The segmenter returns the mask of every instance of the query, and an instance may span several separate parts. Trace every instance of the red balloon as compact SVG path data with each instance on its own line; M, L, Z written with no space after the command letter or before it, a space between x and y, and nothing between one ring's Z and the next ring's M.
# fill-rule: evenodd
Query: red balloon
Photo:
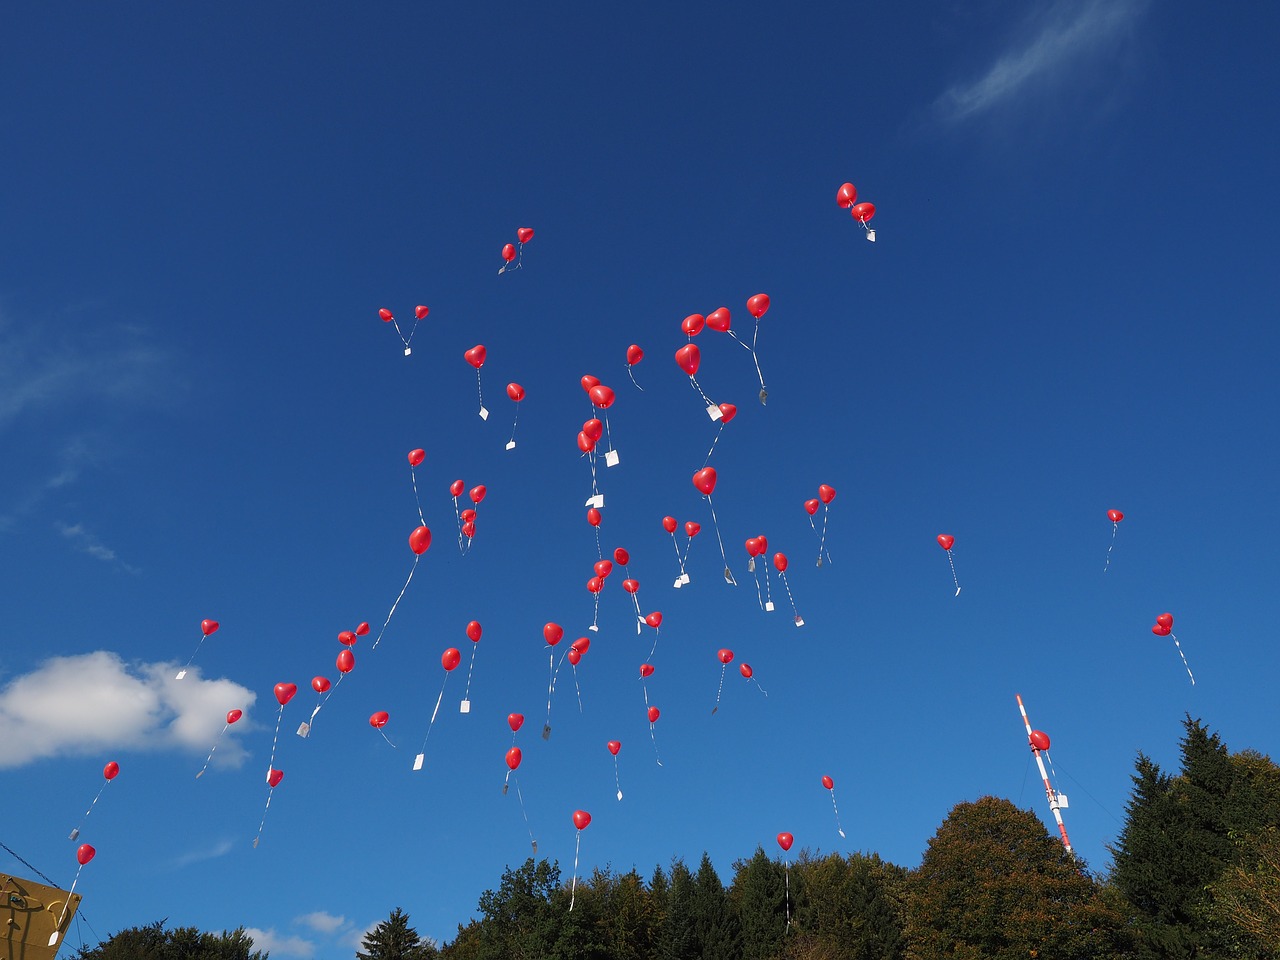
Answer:
M788 560L785 554L780 551L773 556L773 563L775 568L784 573L788 565Z
M475 508L468 508L461 511L459 515L460 519L464 521L475 521L477 514Z
M481 624L477 621L472 620L466 626L465 631L468 638L473 642L477 642L481 639L482 631Z
M512 401L519 402L524 399L525 391L521 385L513 382L508 384L506 388L507 394Z
M706 319L703 315L697 314L693 314L686 317L682 322L681 326L682 332L691 337L696 336L701 332L706 323Z
M564 631L562 627L556 623L548 622L543 627L544 638L549 645L554 646L562 639Z
M506 762L510 770L514 771L518 768L522 761L522 751L517 746L513 746L506 752Z
M370 631L370 626L368 622L363 622L358 625L355 631L357 636L366 636Z
M639 670L641 678L646 678L654 673L654 666L648 663L641 663Z
M1046 751L1050 749L1050 739L1046 733L1039 730L1034 730L1030 735L1030 745L1037 750Z
M804 502L804 508L807 513L812 516L816 513L820 505L819 499L811 499Z
M114 779L119 774L119 764L115 761L111 761L104 766L103 773L105 779L109 781Z
M567 652L567 658L571 664L571 665L576 666L580 661L582 654L580 650L571 647Z
M605 559L597 560L593 567L595 574L602 579L607 578L613 570L613 563Z
M1108 519L1115 523L1122 521L1125 515L1121 511L1114 509L1107 510Z
M585 829L590 823L592 818L588 812L582 810L578 810L573 813L573 821L575 826L579 831Z
M456 498L461 495L464 489L464 480L458 479L451 484L449 489L452 496Z
M777 835L777 841L780 847L785 851L789 851L794 842L794 838L792 834L788 832L782 832Z
M461 531L465 537L470 538L474 537L476 530L475 520L469 521L463 523Z
M823 504L829 504L836 497L836 491L834 487L826 484L821 484L818 491L819 497Z
M644 358L644 352L641 347L635 344L631 344L627 349L627 365L633 365L638 364Z
M408 452L408 461L411 466L415 467L421 464L425 458L425 450L421 448L417 448Z
M592 507L587 510L587 519L589 524L595 527L599 527L603 518L601 512L598 508Z
M238 709L233 709L226 714L226 722L228 725L233 724L239 720L243 715L242 711Z
M655 706L649 706L647 711L648 719L651 724L656 722L660 716L659 708Z
M572 643L571 649L576 650L581 653L585 653L589 650L591 641L590 638L584 636L579 638Z
M276 786L282 781L284 774L284 770L274 769L269 769L269 772L267 776L267 781L270 787L274 788Z
M740 673L744 678L751 679L753 675L753 671L750 665L744 662L740 665L739 669Z
M502 258L508 263L514 260L516 255L515 248L513 244L508 243L503 246L501 253Z
M851 207L851 214L855 220L864 224L874 217L876 210L874 204L867 202L862 202L856 204Z
M619 547L614 550L614 560L618 565L626 566L629 562L629 553L623 548Z
M623 589L630 594L635 594L639 588L639 582L629 577L622 582Z
M286 705L293 697L297 693L297 688L295 684L282 682L275 685L274 690L275 697L281 706Z
M355 662L353 652L349 649L344 649L338 653L336 660L336 668L342 673L350 673L354 667Z
M706 316L706 325L713 330L719 332L728 332L731 325L731 315L728 308L722 306Z
M700 365L700 352L697 346L690 343L678 349L675 354L676 363L689 377L695 376Z
M94 847L87 843L79 846L77 850L77 861L82 866L87 864L96 856L96 851Z
M331 685L330 681L325 676L316 675L311 682L313 689L318 693L324 693L330 689Z
M388 308L379 308L378 313L379 317L385 322L390 322L394 320L394 315Z
M416 528L411 534L408 541L412 552L417 555L421 555L429 548L431 541L431 531L427 526L423 525Z
M662 523L664 530L669 533L674 533L678 524L675 518L671 516L666 516L662 519Z
M602 578L594 576L588 579L586 586L589 592L598 593L602 591L604 585Z
M654 611L645 616L645 620L646 624L655 629L659 628L664 617L660 611Z
M1169 636L1171 633L1171 627L1157 623L1152 625L1152 632L1159 636Z
M584 431L580 431L577 438L577 442L580 450L584 453L588 453L594 449L597 441L593 439Z
M729 403L722 403L718 405L721 415L721 420L724 424L730 422L737 415L737 409L736 405Z
M687 521L685 524L685 529L686 535L690 538L694 537L701 531L701 526L697 522L691 521Z
M483 366L487 356L487 349L482 345L477 345L464 352L464 359L471 365L478 370Z
M473 503L478 504L484 500L488 489L483 485L478 485L469 490L469 497Z
M615 394L612 389L602 384L591 387L588 394L591 401L595 406L603 409L607 409L614 404Z
M370 725L376 729L380 729L386 725L389 720L389 714L385 711L380 711L372 714L369 719Z
M461 660L461 652L456 648L449 647L443 652L441 658L442 667L447 671L451 671L457 667Z
M424 305L417 305L415 308L415 317L419 320L425 319L429 313L429 308Z
M584 422L582 428L583 432L594 441L598 441L603 435L603 422L597 418L593 418Z
M220 625L218 621L206 619L201 622L202 634L206 637L214 633L218 630Z
M856 187L852 183L846 182L839 187L837 193L837 203L842 208L850 208L856 203L857 193Z
M622 744L618 741L608 741L606 745L607 748L610 753L616 757L619 752Z
M517 238L520 243L526 243L534 237L534 231L532 228L522 227L517 229Z
M713 493L718 478L715 468L709 467L704 467L696 472L693 476L692 481L693 485L703 494L709 496Z
M725 648L721 648L717 653L717 657L721 663L727 665L734 659L734 654L732 650Z
M755 319L760 319L769 310L771 303L769 296L763 293L759 293L749 298L747 302L747 309Z
M748 538L744 543L745 549L749 556L753 557L759 554L757 538Z
M938 543L943 549L948 551L952 549L955 540L954 536L945 534L939 534L936 539Z
M357 641L357 635L352 631L343 631L338 634L339 643L349 646L354 645Z
M599 385L601 381L596 377L592 375L585 375L580 379L580 383L584 392L589 392L592 387Z
M517 713L512 713L508 715L508 723L513 733L518 731L523 724L524 720L524 715Z
M832 790L834 785L833 779L829 775L824 775L821 779L822 784L827 790Z
M766 535L761 534L756 538L759 544L759 552L761 556L767 551L768 543Z
M1174 621L1173 614L1165 612L1156 618L1156 622L1163 627L1166 627L1171 629Z

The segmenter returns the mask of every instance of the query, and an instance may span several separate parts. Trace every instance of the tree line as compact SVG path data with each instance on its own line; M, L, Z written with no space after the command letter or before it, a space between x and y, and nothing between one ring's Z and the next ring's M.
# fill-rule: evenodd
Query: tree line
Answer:
M367 935L356 960L930 960L991 960L1131 958L1135 960L1280 960L1280 766L1251 750L1232 755L1218 735L1188 715L1181 744L1181 770L1173 775L1139 753L1124 825L1113 847L1110 873L1097 877L1050 835L1035 814L994 796L955 805L931 839L918 868L906 869L867 852L817 857L803 851L788 866L760 850L737 863L726 887L705 852L695 869L679 858L648 876L599 868L579 881L572 896L555 862L531 859L504 872L497 886L481 895L476 915L442 946L421 939L399 908ZM237 930L231 952L117 953L110 948L127 930L94 949L82 949L78 960L172 960L265 960Z

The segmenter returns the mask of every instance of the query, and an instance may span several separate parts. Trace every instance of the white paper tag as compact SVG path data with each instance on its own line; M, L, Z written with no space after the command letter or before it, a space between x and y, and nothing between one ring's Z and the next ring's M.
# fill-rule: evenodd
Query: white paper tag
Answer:
M717 405L711 404L705 409L710 419L714 422L721 420L723 416L722 412Z
M599 629L597 624L593 624L588 627L588 631L597 632Z
M673 583L673 587L677 589L681 589L684 583L683 578L678 576Z
M411 355L411 348L410 348L406 346L405 350L404 351L404 356L407 356L406 357Z
M621 790L617 790L617 798L620 802L623 798L623 794Z
M80 834L79 828L74 828L69 835L68 839L72 841L76 840Z
M751 557L748 561L747 568L748 566L748 572L755 572L755 558Z
M412 770L417 771L422 770L424 759L424 753L420 753L416 755Z
M874 230L867 230L867 239L871 242L875 242L876 238Z
M588 507L592 507L603 510L605 502L603 494L597 494L587 499L584 506Z
M513 439L506 444L505 448L508 452L516 447L516 443Z
M479 410L479 415L482 420L487 420L489 415L489 411L482 404Z
M606 453L605 460L607 467L612 467L618 465L619 461L619 456L616 450L611 449Z
M545 724L542 733L542 738L549 741L551 733L551 726L549 724Z
M797 615L794 619L795 619L795 625L798 627L804 627L804 622L803 618Z
M681 581L685 584L691 583L691 576L686 572L681 574Z
M773 612L775 608L772 601L768 601L765 605L765 612Z
M182 680L186 675L187 671L184 669L178 672L175 677L176 680Z
M468 699L463 699L465 700L460 701L460 713L465 714L470 714L471 704Z
M303 721L299 726L296 732L299 737L305 738L309 736L310 728L309 723Z

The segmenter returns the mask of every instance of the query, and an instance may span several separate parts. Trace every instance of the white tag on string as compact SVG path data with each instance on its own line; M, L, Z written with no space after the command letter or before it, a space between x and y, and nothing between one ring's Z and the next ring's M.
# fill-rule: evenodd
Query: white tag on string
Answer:
M717 405L711 404L705 409L710 419L714 422L721 420L724 415Z
M76 840L79 836L80 832L79 828L74 828L69 835L68 839L72 841Z
M186 669L182 669L175 675L175 680L183 680L187 673Z
M747 566L748 568L748 572L755 572L755 560L754 556L749 558Z
M588 507L592 507L603 510L605 502L603 494L597 494L587 499L584 506Z
M508 452L516 447L516 443L513 439L506 444L505 448Z
M673 588L679 589L683 586L684 582L682 577L678 576L673 583Z
M617 790L617 798L620 802L623 798L623 794L621 790Z
M687 584L691 582L691 576L686 572L682 573L680 578L682 583Z
M798 627L804 627L804 622L803 618L797 615L794 619L795 619L795 625Z
M489 415L489 411L482 404L479 410L479 415L482 420L487 420Z
M303 721L299 726L296 732L299 737L305 738L309 736L310 728L309 723Z
M422 770L424 759L424 753L420 753L416 755L412 770L417 771Z
M638 636L642 633L642 628L646 622L642 617L637 619L636 630Z
M957 597L960 595L961 590L960 586L959 588L958 586L954 596Z
M765 605L765 612L773 612L775 608L772 601L767 601Z
M549 723L545 724L542 733L542 739L549 741L551 733L551 727Z
M605 460L607 467L613 467L619 464L619 456L617 451L611 449L606 453Z
M597 624L593 624L587 627L588 631L597 632L599 629Z
M404 351L404 356L407 356L406 357L411 355L411 348L410 348L406 346L405 350Z
M867 230L867 239L871 242L875 242L876 239L874 230Z
M465 714L470 714L471 705L470 701L467 699L465 699L460 702L460 713Z

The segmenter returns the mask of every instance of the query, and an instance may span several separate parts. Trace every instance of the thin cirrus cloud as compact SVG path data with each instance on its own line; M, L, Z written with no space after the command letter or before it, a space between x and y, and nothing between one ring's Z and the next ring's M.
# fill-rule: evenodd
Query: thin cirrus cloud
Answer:
M176 665L167 662L128 664L116 653L103 650L80 655L50 658L28 673L12 678L0 691L0 768L13 768L50 757L91 755L108 749L205 751L224 727L226 714L230 709L250 710L257 694L228 679L203 679L198 668L190 668L184 680L175 680ZM224 735L214 759L215 765L240 766L247 754L236 737L247 727L248 716Z
M1080 70L1087 59L1107 53L1111 41L1121 38L1137 19L1147 5L1146 0L1085 0L1081 2L1060 2L1049 9L1028 39L1002 54L980 78L969 83L953 86L940 97L935 105L939 115L946 121L959 122L1015 102L1065 75L1068 70Z
M128 573L138 573L137 568L133 567L119 559L115 551L100 540L97 536L85 529L83 525L78 523L70 525L60 522L56 525L63 536L74 544L77 550L90 556L105 562L117 564Z
M285 935L277 932L273 927L265 930L248 926L244 932L252 939L254 949L266 952L273 958L280 957L293 957L307 959L316 955L316 944L302 937Z

